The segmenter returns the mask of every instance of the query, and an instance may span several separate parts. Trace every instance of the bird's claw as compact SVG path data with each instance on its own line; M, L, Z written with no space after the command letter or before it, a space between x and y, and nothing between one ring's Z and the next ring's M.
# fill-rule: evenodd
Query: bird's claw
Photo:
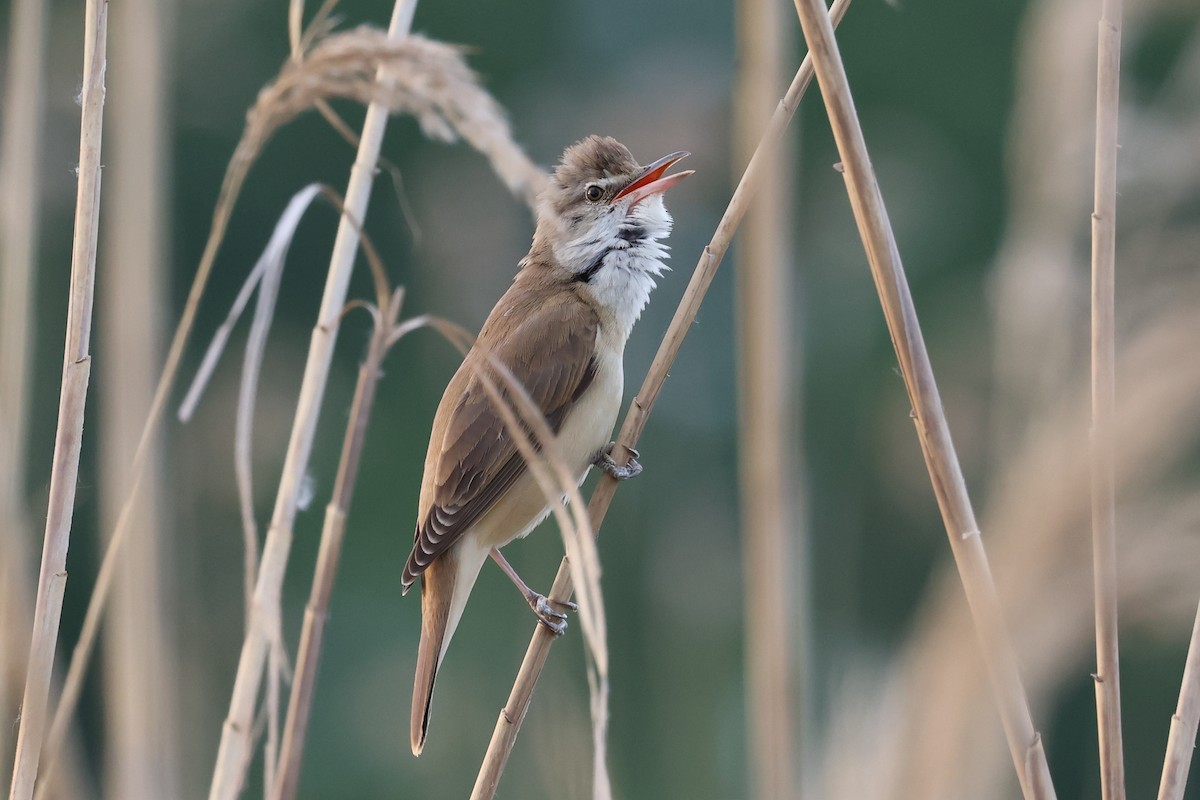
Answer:
M625 465L618 465L611 455L616 443L611 441L607 446L598 453L593 464L617 480L626 480L638 476L644 469L638 460L640 453L634 448L626 447L631 456Z
M529 602L539 622L545 626L556 636L561 635L567 629L567 611L577 611L578 607L573 601L553 601L540 594L534 594L529 598ZM559 605L566 610L561 612L554 607Z

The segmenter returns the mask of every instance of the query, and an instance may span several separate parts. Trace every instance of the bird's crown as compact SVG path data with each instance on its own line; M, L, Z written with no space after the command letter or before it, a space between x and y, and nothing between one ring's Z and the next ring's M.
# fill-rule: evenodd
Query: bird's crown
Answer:
M599 186L609 197L641 171L641 167L624 144L611 137L591 135L567 148L554 172L547 192L551 207L560 215L572 205L589 201L585 194L589 186Z

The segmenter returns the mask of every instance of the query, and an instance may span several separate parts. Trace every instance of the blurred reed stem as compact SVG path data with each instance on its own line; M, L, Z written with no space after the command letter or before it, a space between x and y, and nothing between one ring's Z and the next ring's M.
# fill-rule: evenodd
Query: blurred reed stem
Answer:
M1091 487L1096 644L1097 669L1093 677L1095 685L1102 800L1125 800L1125 783L1121 719L1118 631L1114 451L1115 375L1115 284L1116 180L1122 1L1103 0L1098 32L1094 207L1092 216L1091 357L1092 378Z
M273 514L265 540L252 609L255 619L248 624L210 788L210 800L233 800L239 792L250 760L254 712L269 647L282 647L280 625L282 583L292 540L292 529L299 493L307 466L347 289L359 242L359 232L351 220L365 221L372 182L390 110L383 103L373 102L368 107L358 150L345 195L345 212L340 219L324 294L313 335ZM391 40L402 40L410 31L416 0L396 0L388 33ZM265 771L272 773L277 765L265 764ZM386 72L380 69L379 80L386 80Z
M101 155L108 0L88 0L85 6L84 53L80 150L66 338L45 534L10 796L10 800L27 800L32 797L47 720L47 704L66 581L66 561L75 497L86 398L90 371L90 341L99 215Z
M868 154L837 43L821 0L795 0L843 165L848 192L912 405L917 431L995 693L1012 759L1026 800L1055 797L1041 738L1034 726L1012 646L1003 621L1000 603L952 440L887 213Z
M41 194L37 171L41 163L42 116L45 50L45 4L43 0L15 0L12 7L5 96L0 132L0 315L0 408L0 463L0 511L17 511L24 491L27 436L31 313L34 307L34 282L40 224ZM17 530L6 525L0 533L0 548Z
M15 0L11 7L5 100L0 118L0 343L0 483L0 713L6 719L15 719L29 641L33 589L26 570L32 559L28 551L31 526L25 504L29 398L29 334L34 306L34 283L41 204L37 170L41 162L41 134L44 81L46 9L45 0ZM0 785L7 785L11 777L7 754L12 752L14 730L9 724L0 727Z
M624 420L612 456L621 465L627 463L642 432L671 366L698 313L700 305L763 177L764 170L773 169L779 143L813 75L811 60L806 56L785 95L779 103L708 245L702 254L647 375ZM471 795L471 800L491 800L495 795L500 779L525 717L535 688L555 637L543 626L537 625L507 701L500 714ZM592 529L597 536L619 482L606 473L600 479L588 505L588 511ZM548 597L553 601L563 602L570 599L573 589L569 565L563 559ZM837 0L829 12L834 25L840 22L850 0Z
M1041 417L1059 400L1063 378L1078 364L1083 307L1078 301L1086 265L1079 249L1079 220L1090 211L1090 185L1094 131L1095 38L1089 26L1095 21L1096 3L1073 0L1048 0L1030 5L1023 15L1016 46L1016 93L1005 139L1008 184L1003 236L987 283L994 329L990 448L993 463L1002 462L1024 434L1028 423Z
M803 764L804 691L795 674L797 633L807 630L806 577L797 581L795 553L807 551L806 530L796 513L798 485L791 455L797 446L793 397L799 394L793 367L794 353L800 349L798 326L793 326L791 230L795 165L791 138L779 147L745 218L734 261L739 407L738 443L745 638L746 753L750 796L762 800L799 800L796 764ZM791 58L785 57L794 33L781 5L771 0L741 0L737 5L737 82L734 94L734 163L741 165L750 159ZM806 652L802 636L799 651Z
M99 383L99 483L102 529L112 532L134 481L134 456L160 368L163 312L167 306L165 258L169 226L166 167L170 112L166 102L167 67L164 52L165 23L162 6L157 0L127 0L111 26L116 57L111 60L112 83L120 88L109 105L109 185L104 260L109 281L101 286L98 311L103 332L99 347L110 378ZM173 601L166 587L172 585L169 507L165 496L161 451L157 446L146 455L150 466L138 492L130 521L131 539L120 562L114 588L112 614L104 627L105 795L128 800L155 800L180 796L178 660L171 634Z
M1171 720L1163 770L1157 800L1183 800L1191 764L1194 754L1198 726L1200 722L1200 606L1198 606L1190 641L1177 709Z

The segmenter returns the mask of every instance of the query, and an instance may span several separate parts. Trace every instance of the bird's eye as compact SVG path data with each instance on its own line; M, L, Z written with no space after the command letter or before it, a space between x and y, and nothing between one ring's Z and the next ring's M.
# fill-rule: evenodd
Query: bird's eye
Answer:
M591 184L586 187L585 192L585 198L590 202L596 202L600 200L603 195L603 190L599 185Z

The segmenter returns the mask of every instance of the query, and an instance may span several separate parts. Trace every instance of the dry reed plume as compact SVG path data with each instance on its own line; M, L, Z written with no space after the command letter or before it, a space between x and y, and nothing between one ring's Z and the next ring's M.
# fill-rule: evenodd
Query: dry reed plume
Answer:
M351 30L332 34L316 42L300 61L288 61L276 80L263 89L247 116L246 130L232 161L249 165L256 160L263 146L281 126L320 103L339 98L350 99L365 104L376 103L395 113L412 114L428 138L449 142L461 138L486 157L509 191L532 205L545 182L545 175L514 141L504 112L463 61L463 49L414 34L395 41L379 29L363 26Z

